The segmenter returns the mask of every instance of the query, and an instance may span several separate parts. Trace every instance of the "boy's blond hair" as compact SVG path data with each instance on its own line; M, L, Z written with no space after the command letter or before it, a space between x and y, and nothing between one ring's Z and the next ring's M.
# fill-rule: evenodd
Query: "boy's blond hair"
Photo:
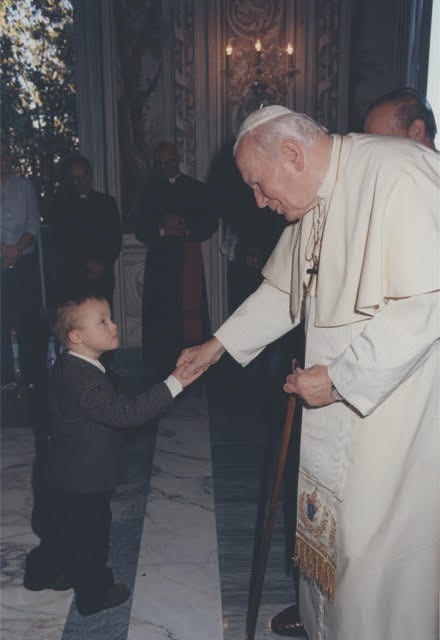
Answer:
M50 323L52 332L55 336L60 344L67 348L70 344L69 336L72 331L80 328L80 308L87 300L105 300L106 298L100 293L87 293L71 296L65 298L57 304L55 308L51 313Z

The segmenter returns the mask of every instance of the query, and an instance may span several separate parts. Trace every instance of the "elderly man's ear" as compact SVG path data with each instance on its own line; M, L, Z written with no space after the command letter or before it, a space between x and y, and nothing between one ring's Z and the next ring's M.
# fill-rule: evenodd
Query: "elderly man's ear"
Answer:
M302 171L304 168L304 153L303 148L296 140L292 139L288 139L283 141L281 148L282 157L284 161L293 165L296 171Z
M408 137L413 140L417 142L423 142L425 138L426 134L426 129L425 124L422 119L415 119L411 124L408 130Z

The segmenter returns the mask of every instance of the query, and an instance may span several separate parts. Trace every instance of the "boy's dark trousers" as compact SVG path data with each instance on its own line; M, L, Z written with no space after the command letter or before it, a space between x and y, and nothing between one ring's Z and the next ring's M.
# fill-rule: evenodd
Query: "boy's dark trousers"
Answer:
M66 581L72 585L75 591L77 607L80 613L86 614L100 608L104 602L107 590L114 582L112 570L107 565L108 558L110 529L112 516L110 506L111 492L87 494L72 493L57 489L50 489L47 534L38 547L32 550L26 558L25 583L33 585L35 589L48 585L63 572Z

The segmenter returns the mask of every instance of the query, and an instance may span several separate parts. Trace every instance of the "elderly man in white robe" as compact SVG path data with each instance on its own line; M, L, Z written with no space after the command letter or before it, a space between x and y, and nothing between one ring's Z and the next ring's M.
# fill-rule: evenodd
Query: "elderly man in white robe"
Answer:
M439 484L440 272L440 159L434 151L405 139L357 134L331 136L309 117L274 105L251 114L241 126L235 148L237 165L245 182L253 189L258 206L268 206L291 222L264 269L265 281L205 344L185 350L179 359L190 372L217 362L226 349L244 367L270 342L286 333L305 316L307 336L305 368L288 375L284 391L296 394L304 400L295 557L301 571L299 610L310 640L371 640L434 639L438 637L438 564Z
M428 147L435 150L435 139L437 128L434 114L430 105L425 97L412 88L403 87L381 96L371 103L365 116L363 129L364 133L403 137L407 137ZM282 611L272 618L271 627L274 632L285 637L304 637L304 632L297 606L293 605Z

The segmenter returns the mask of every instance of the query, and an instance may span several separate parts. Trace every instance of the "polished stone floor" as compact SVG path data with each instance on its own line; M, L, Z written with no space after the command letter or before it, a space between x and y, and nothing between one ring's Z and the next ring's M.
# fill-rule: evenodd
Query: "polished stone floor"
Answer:
M34 593L24 590L21 584L25 554L39 541L30 524L34 500L32 478L38 440L32 427L33 411L23 399L3 398L1 440L1 639L6 640L238 640L244 638L253 553L260 539L270 492L282 424L282 412L275 412L273 381L260 362L245 371L225 360L179 398L173 410L155 425L130 433L126 443L124 473L112 503L113 517L111 548L111 562L116 578L132 586L132 598L121 606L86 618L78 616L71 591L60 593L45 591ZM291 537L286 532L283 508L280 504L268 560L256 631L255 640L273 639L278 637L270 631L270 618L295 599L294 580L288 572ZM144 385L138 351L118 352L114 365L125 391L133 393Z

